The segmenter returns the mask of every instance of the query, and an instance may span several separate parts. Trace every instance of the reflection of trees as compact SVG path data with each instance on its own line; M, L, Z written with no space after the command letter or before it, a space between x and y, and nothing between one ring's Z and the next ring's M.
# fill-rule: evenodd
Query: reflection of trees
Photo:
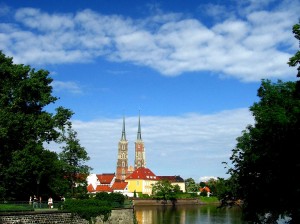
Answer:
M151 223L160 224L167 224L171 223L180 224L209 223L228 223L232 224L236 223L241 224L241 212L240 208L236 207L229 208L223 209L217 209L216 205L178 205L174 207L172 206L137 206L135 210L136 217L139 224L147 224Z

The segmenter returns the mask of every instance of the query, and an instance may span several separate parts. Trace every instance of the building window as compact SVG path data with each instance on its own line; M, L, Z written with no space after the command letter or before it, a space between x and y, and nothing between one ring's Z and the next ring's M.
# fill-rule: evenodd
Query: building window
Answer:
M122 167L125 167L125 163L126 162L122 161Z

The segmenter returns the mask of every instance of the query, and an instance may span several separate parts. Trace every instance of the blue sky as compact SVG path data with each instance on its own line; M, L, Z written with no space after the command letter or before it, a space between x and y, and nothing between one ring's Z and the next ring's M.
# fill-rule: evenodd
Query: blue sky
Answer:
M59 98L55 105L51 105L46 109L51 112L55 107L62 106L70 109L75 113L72 119L74 128L78 133L81 145L85 148L91 158L88 164L93 168L92 173L115 173L118 143L121 137L123 115L126 120L126 133L129 144L129 164L134 165L134 144L137 134L138 115L140 111L142 136L145 143L147 166L157 175L180 175L185 179L191 177L197 182L208 177L228 177L222 163L228 161L237 139L248 124L253 124L253 118L248 108L258 100L256 93L262 79L292 81L296 80L296 69L287 65L288 60L298 49L298 43L292 34L292 26L299 21L300 3L296 0L267 1L254 0L236 1L232 0L222 1L137 1L132 0L122 1L86 1L80 0L42 1L0 0L0 49L8 56L13 57L15 63L29 65L33 68L48 70L53 80L53 94ZM59 146L53 144L46 147L59 153Z

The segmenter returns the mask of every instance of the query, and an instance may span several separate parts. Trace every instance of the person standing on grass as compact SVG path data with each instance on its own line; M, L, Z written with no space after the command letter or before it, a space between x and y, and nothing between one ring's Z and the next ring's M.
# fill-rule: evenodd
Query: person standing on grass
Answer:
M39 207L42 208L42 197L40 195L39 200Z
M53 200L51 196L48 198L48 208L53 208Z
M33 200L33 208L37 208L38 206L38 200L36 196L37 195L34 195Z

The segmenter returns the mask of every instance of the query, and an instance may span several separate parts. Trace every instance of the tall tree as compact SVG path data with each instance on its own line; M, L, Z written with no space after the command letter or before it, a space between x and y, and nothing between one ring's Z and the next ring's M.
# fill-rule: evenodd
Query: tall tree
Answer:
M298 158L298 152L300 148L300 143L298 139L300 135L300 97L299 90L296 82L283 82L279 80L275 84L268 80L262 80L261 86L258 90L259 102L254 104L249 108L255 119L255 125L249 125L237 139L237 144L230 159L233 164L233 168L229 169L229 173L231 174L236 196L244 201L243 208L243 213L246 219L256 223L275 223L278 218L285 215L292 218L291 223L300 223L300 187L298 179L298 174L300 171L300 161ZM296 66L299 62L299 50L295 56L290 59L290 66ZM296 24L293 30L297 39L299 39L299 24Z
M58 99L52 95L52 88L51 84L53 80L49 76L49 72L45 70L40 70L36 71L29 66L18 64L14 64L12 58L6 57L0 50L0 193L2 197L9 198L13 196L10 193L13 187L21 185L25 189L29 188L33 185L32 181L36 183L40 176L41 167L35 166L37 164L30 161L24 161L24 158L33 159L40 150L44 142L49 142L57 140L63 127L68 124L73 113L69 110L62 107L57 108L55 114L50 113L45 110L46 106L55 102ZM26 150L26 157L22 158L24 166L31 164L32 180L25 180L26 176L20 176L20 182L15 182L15 175L11 176L11 171L15 169L18 170L18 167L11 167L20 165L16 159L21 155L23 150ZM14 198L20 196L20 194L14 194ZM19 171L18 175L22 175ZM13 185L10 183L16 183Z
M62 147L63 151L59 155L63 165L64 175L69 184L69 188L71 192L72 196L74 196L74 189L76 186L77 193L85 193L83 192L78 192L78 191L86 189L86 179L89 174L91 167L84 164L90 159L84 147L81 146L79 141L77 137L77 132L73 130L71 126L69 126L66 131L66 133L62 136L61 141L65 143L66 145Z

